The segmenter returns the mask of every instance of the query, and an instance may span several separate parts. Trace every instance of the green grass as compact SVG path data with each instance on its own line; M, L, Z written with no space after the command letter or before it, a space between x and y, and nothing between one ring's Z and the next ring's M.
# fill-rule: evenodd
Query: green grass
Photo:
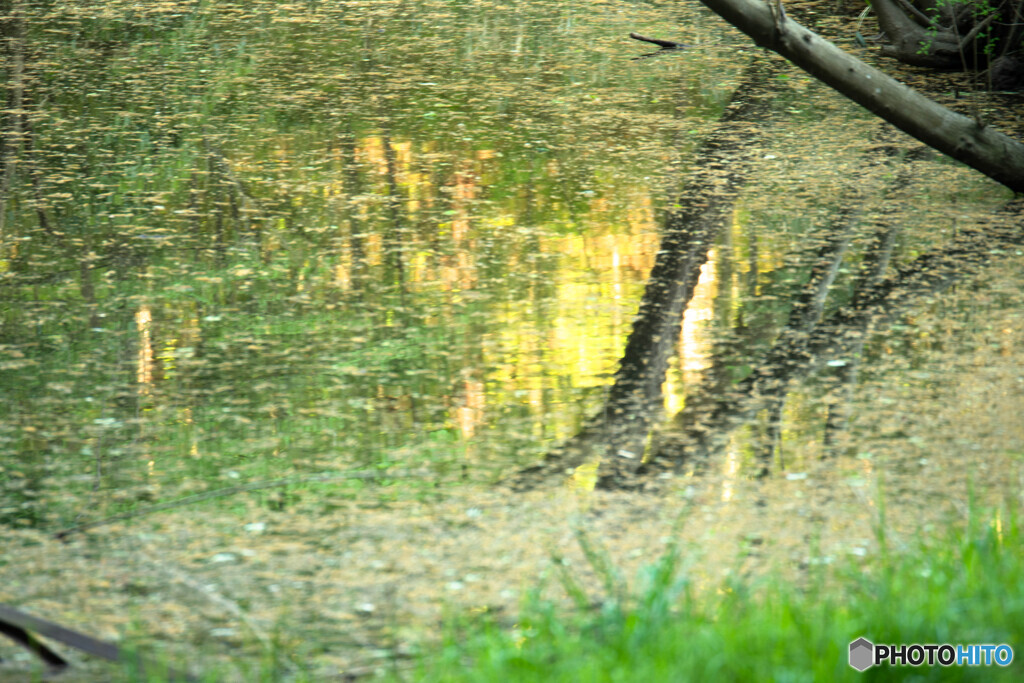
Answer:
M1000 521L996 516L985 529L954 532L900 553L885 548L873 558L810 576L794 568L753 582L727 581L716 591L699 595L688 582L678 550L671 550L648 572L637 592L625 593L615 572L592 547L584 549L606 586L602 599L589 598L571 575L562 573L562 585L578 605L572 613L535 593L528 597L519 621L512 628L490 621L453 620L441 648L421 662L417 673L403 678L431 681L686 681L796 681L882 679L947 680L1021 680L1019 659L1007 667L874 667L862 674L847 666L848 643L862 635L875 643L1007 643L1019 652L1024 634L1024 594L1019 587L1024 570L1021 533L1015 518Z

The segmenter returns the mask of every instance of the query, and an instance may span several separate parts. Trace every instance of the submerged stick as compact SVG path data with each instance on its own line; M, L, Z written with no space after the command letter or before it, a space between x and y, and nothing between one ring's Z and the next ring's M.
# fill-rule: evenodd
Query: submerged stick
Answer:
M672 51L680 50L691 47L690 45L644 36L631 31L630 37L636 40L658 45L661 49L632 58L634 60L638 60L665 54Z
M634 32L632 32L628 35L633 39L640 41L647 42L657 45L664 49L674 49L688 47L688 46L681 43L653 38L647 37Z

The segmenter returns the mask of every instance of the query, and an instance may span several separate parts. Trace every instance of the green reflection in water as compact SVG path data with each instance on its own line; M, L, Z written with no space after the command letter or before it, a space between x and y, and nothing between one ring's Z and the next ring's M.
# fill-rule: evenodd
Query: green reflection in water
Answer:
M6 148L18 165L7 174L0 259L7 280L3 298L4 405L0 433L9 453L7 487L19 496L4 514L23 519L79 508L107 489L124 489L129 503L196 475L270 476L285 471L368 464L472 463L507 467L569 432L597 400L619 352L657 243L656 213L705 123L729 94L721 75L735 69L697 16L686 22L704 61L689 55L634 64L637 45L624 37L640 23L673 31L678 14L640 2L447 3L105 3L98 7L44 3L18 8L26 20L16 28L25 68L13 78L26 106L6 123L24 134ZM55 476L82 486L63 486L60 508L46 482Z
M599 404L627 335L658 245L659 212L672 206L692 153L729 96L745 58L718 33L718 24L684 8L627 2L446 2L407 3L104 3L101 8L39 3L20 8L23 71L7 73L24 106L4 118L5 192L0 222L2 408L0 418L7 520L66 518L120 490L127 504L219 476L267 477L299 470L398 463L446 470L470 463L475 476L527 461L573 430ZM800 76L779 91L759 174L745 188L708 265L666 391L669 415L682 407L709 354L715 353L726 384L741 381L781 328L810 267L806 257L841 204L864 197L866 211L825 311L846 301L868 237L885 218L885 180L862 169L864 149L874 144L862 113ZM935 162L897 196L902 230L893 261L905 261L957 231L954 211L997 206L1005 194ZM781 441L816 458L824 388L812 386L791 395ZM675 37L681 25L697 49L639 63L628 59L646 49L625 38L630 30ZM889 339L865 349L866 358L886 358ZM736 449L752 459L759 436Z

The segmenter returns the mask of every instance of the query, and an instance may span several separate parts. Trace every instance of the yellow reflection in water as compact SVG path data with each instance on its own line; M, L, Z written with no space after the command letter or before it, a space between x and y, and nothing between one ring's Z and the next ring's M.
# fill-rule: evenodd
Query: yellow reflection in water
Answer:
M136 311L135 320L139 336L139 340L137 360L137 381L139 385L139 393L144 395L149 393L153 378L154 355L152 347L150 324L152 320L152 314L149 306L143 305Z
M461 397L457 399L456 420L463 438L468 439L474 435L478 427L483 424L485 417L486 395L484 389L484 383L477 376L472 368L463 368L462 377Z
M700 373L707 367L711 351L711 342L707 324L713 317L714 313L713 303L719 288L715 250L711 249L708 260L701 268L698 281L692 298L683 316L682 327L678 349L678 368L670 367L666 377L664 394L666 414L673 415L683 409L685 402L685 387L698 382Z
M727 450L722 482L722 489L721 498L722 502L729 502L733 499L736 480L737 482L740 465L740 459L735 440L730 440L730 444Z

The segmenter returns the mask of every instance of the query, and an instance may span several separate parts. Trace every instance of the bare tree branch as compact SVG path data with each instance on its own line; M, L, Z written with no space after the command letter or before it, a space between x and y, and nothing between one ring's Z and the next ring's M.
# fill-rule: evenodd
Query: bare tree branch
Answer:
M979 171L1016 192L1024 192L1024 145L989 126L980 126L971 119L951 111L841 50L833 44L787 17L778 27L768 4L757 0L701 0L706 6L753 39L756 44L776 52L810 74L910 135L939 151Z

